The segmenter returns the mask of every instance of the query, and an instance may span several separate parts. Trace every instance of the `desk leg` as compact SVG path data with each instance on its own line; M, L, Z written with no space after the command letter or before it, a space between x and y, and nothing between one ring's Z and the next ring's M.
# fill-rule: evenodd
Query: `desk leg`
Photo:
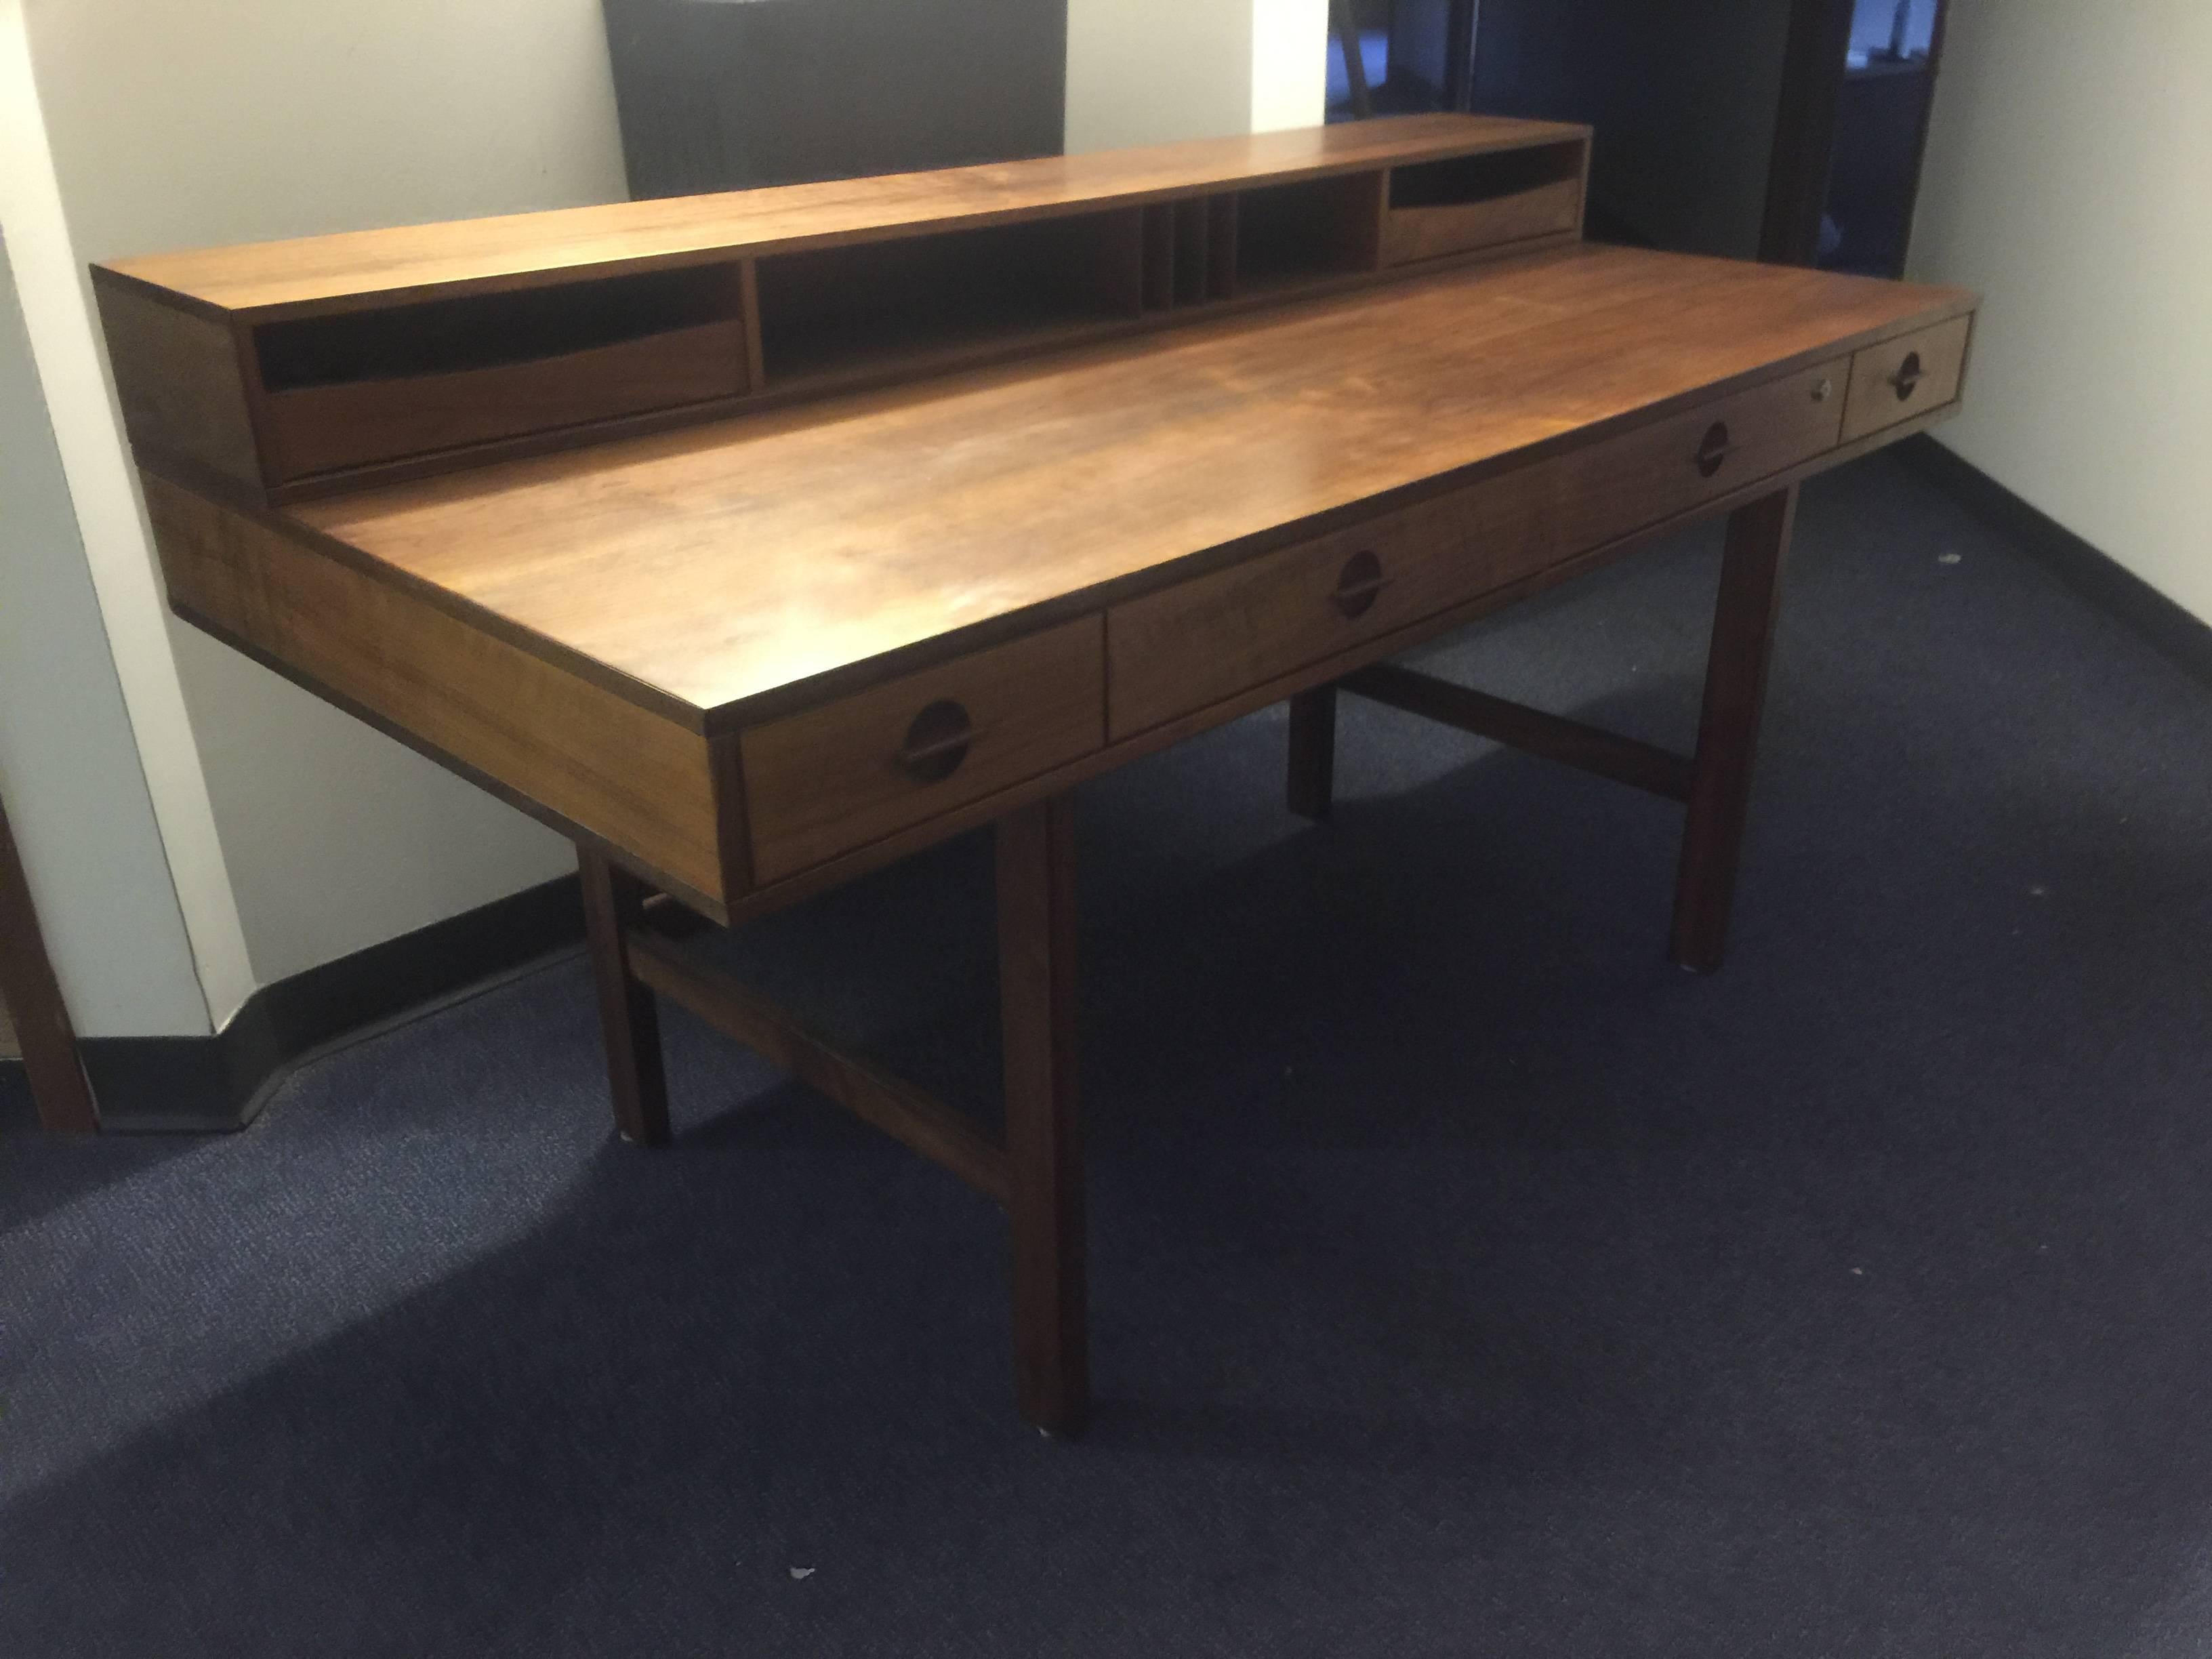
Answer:
M1072 798L1061 795L1018 810L1000 820L997 831L998 901L1012 1266L1012 1320L1018 1406L1027 1420L1048 1432L1073 1436L1084 1427L1088 1405L1084 1180L1077 1079L1074 847Z
M1798 493L1793 486L1737 509L1729 523L1678 881L1671 951L1674 962L1692 971L1713 972L1721 966L1746 819L1780 590L1780 567L1791 538Z
M97 1107L83 1070L75 1032L46 951L27 880L4 809L0 805L0 1009L13 1019L33 1104L42 1128L58 1133L89 1134L99 1130Z
M665 1146L670 1136L663 1054L654 993L633 975L625 930L641 919L647 888L594 849L579 848L579 860L588 950L596 986L617 1128L625 1139L645 1146Z
M1290 701L1287 803L1290 811L1318 823L1327 821L1332 811L1337 700L1337 686L1326 684L1294 695Z

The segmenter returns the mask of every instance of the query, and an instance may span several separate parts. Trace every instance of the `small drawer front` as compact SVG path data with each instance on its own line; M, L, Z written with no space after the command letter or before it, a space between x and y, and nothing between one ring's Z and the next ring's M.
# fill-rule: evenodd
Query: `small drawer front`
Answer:
M1025 781L1103 745L1104 688L1101 623L1095 616L1010 642L744 732L741 740L754 879L773 882Z
M1389 267L1507 245L1541 236L1574 232L1582 219L1582 185L1578 177L1545 184L1492 200L1390 210L1386 213L1382 234L1382 263Z
M1111 736L1118 741L1495 592L1639 530L1816 458L1837 444L1850 363L1839 359L1418 504L1118 605L1108 614Z
M1959 396L1972 319L1962 318L1861 350L1854 359L1844 432L1844 441L1853 441L1952 402Z

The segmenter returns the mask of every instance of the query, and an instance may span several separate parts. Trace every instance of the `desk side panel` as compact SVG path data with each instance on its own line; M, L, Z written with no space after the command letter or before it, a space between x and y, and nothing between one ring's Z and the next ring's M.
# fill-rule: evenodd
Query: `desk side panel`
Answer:
M263 474L251 402L237 343L228 325L165 302L145 291L94 273L94 289L126 432L141 456L167 457L207 469L240 486L257 500L263 490Z
M726 908L712 763L706 737L624 700L249 516L148 474L144 492L173 605L178 613L567 833L603 847L679 896L718 916Z

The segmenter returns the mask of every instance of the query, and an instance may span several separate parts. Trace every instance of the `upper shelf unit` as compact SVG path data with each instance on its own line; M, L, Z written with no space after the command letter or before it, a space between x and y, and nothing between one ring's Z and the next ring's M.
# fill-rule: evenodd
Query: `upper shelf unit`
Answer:
M1580 237L1588 130L1484 117L1414 118L1121 152L336 236L119 262L92 272L125 422L142 464L202 487L279 502L789 401L841 387L882 383L1465 260L1547 247Z

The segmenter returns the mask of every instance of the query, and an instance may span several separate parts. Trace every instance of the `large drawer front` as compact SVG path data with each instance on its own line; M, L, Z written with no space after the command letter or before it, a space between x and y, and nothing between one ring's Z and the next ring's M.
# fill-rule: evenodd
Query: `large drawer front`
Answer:
M1854 359L1844 431L1844 441L1854 441L1954 401L1960 393L1972 319L1964 317L1861 350Z
M1662 419L1595 445L1484 480L1464 489L1133 599L1109 611L1109 732L1118 740L1220 702L1304 666L1380 638L1821 454L1838 444L1850 362L1841 359Z
M1434 502L1419 507L1291 547L1113 608L1107 617L1111 678L1110 732L1117 740L1218 702L1301 665L1414 623L1485 584L1485 547L1449 532Z
M773 882L1012 786L1098 749L1103 743L1103 653L1099 618L1093 617L1010 642L746 732L740 738L755 881Z

